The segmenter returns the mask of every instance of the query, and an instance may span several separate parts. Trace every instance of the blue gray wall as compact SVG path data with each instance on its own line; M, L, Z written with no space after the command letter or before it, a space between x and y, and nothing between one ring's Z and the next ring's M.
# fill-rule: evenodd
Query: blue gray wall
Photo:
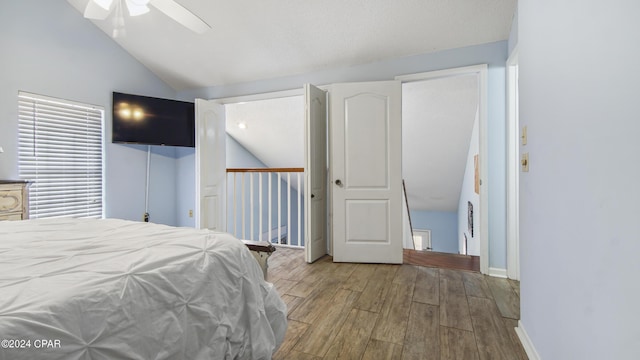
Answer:
M145 177L147 153L147 147L111 144L111 101L112 91L118 91L167 98L175 98L175 92L81 15L78 11L65 1L31 0L27 1L0 1L0 48L2 52L0 59L0 143L5 152L0 155L0 179L13 179L18 177L17 155L17 95L19 90L101 106L105 108L105 182L106 216L141 221L144 211ZM152 176L150 187L150 212L153 221L174 224L176 217L176 178L175 149L166 148L153 150L151 170Z
M195 152L193 148L177 148L175 164L176 168L176 210L177 208L176 218L177 226L190 227L195 227L195 218L189 216L189 211L193 211L195 217Z
M638 102L640 78L640 20L640 2L627 0L585 1L519 0L518 39L520 79L520 122L528 127L528 144L519 149L530 154L529 172L520 174L521 322L541 359L640 359L640 328L637 323L640 318L640 260L639 182L640 172L638 165L640 122Z
M431 230L431 235L432 251L458 254L458 212L420 211L410 211L412 225L414 230L426 229Z

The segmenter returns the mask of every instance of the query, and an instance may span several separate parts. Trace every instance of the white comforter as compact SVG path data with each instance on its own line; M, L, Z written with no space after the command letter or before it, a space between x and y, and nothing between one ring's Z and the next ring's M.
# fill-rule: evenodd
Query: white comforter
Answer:
M269 359L282 340L286 330L286 307L271 284L265 282L259 266L244 244L229 234L112 219L101 220L79 219L48 219L0 223L0 359L185 359Z

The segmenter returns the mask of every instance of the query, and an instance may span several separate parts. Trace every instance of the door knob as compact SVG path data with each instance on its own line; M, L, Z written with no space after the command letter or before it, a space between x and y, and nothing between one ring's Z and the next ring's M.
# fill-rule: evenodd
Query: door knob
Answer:
M338 180L335 180L335 184L339 186L342 186L342 183L340 179L336 179Z

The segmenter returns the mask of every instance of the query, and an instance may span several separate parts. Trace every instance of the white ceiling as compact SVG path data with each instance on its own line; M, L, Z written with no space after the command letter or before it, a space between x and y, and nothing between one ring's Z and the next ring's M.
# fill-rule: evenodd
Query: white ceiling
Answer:
M324 0L315 2L296 0L175 0L211 25L212 29L201 35L191 32L152 7L149 13L135 18L125 17L126 37L114 39L123 48L176 90L191 89L266 79L350 66L406 56L503 40L507 40L517 0ZM456 210L477 100L471 99L476 88L469 83L469 77L409 84L403 87L403 166L411 209L442 211ZM227 106L228 133L269 167L303 167L303 103L300 96L269 101L257 101ZM112 31L111 15L105 21L91 21L111 37ZM88 0L67 0L82 16ZM247 123L247 129L241 130L235 124L240 121Z
M225 104L226 120L226 132L261 161L269 167L304 167L304 100L302 96L294 96L274 99ZM247 127L243 130L237 125L244 123Z
M402 112L403 120L403 176L406 185L408 202L412 210L445 211L453 211L457 210L478 102L478 82L476 74L431 80L403 84Z
M123 48L176 90L199 88L300 74L331 68L344 67L387 59L503 40L507 40L517 0L332 0L312 1L290 0L176 0L213 27L202 35L191 32L152 7L150 13L133 18L125 16L126 37L115 39ZM112 31L111 16L104 21L92 21L110 36ZM82 14L88 0L66 0Z

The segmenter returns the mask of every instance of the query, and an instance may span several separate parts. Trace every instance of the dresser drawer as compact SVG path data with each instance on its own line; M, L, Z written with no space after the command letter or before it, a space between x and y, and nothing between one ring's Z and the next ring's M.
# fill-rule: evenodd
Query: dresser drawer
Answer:
M0 215L0 221L9 220L22 220L22 213L13 213L11 214L4 214Z
M19 220L28 219L28 183L23 181L0 180L0 220Z
M22 190L18 188L19 189L0 190L0 213L18 212L22 212L22 208L23 204L22 201L23 197Z

